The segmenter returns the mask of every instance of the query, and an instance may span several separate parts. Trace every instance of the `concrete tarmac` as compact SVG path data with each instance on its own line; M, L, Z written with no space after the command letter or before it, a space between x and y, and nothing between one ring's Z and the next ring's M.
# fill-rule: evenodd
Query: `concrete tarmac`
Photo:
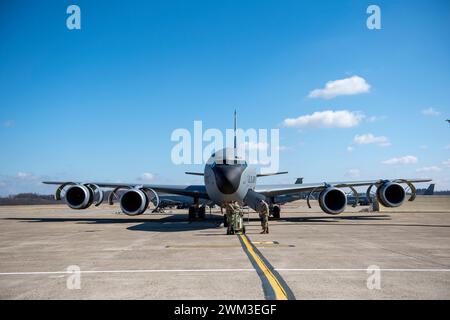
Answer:
M206 221L187 222L186 210L170 210L163 214L145 214L138 217L129 217L118 213L119 207L106 205L81 211L74 211L63 205L43 206L16 206L0 207L0 299L265 299L265 294L260 276L246 254L238 236L226 236L219 211L213 211ZM260 224L255 213L251 213L247 226L248 238L264 258L282 278L297 299L450 299L450 197L418 197L417 202L409 203L401 210L384 209L380 212L365 212L364 207L350 208L347 212L335 217L322 213L315 202L310 210L302 200L282 207L282 219L270 221L270 235L260 235Z

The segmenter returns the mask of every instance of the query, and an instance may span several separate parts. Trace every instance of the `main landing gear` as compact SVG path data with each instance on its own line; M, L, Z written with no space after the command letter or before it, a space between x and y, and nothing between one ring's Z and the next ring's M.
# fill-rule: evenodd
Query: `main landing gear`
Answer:
M270 215L275 219L280 219L280 215L281 211L280 206L276 205L269 207L270 213Z
M188 217L189 221L200 220L204 220L206 216L206 207L204 206L199 207L194 205L189 207L189 213Z
M224 214L223 217L223 224L225 228L227 228L229 223L228 222L227 215Z

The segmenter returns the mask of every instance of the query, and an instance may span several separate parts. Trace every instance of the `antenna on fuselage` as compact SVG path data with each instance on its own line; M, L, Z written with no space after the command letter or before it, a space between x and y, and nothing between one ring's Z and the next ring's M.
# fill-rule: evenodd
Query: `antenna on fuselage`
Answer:
M234 115L234 149L238 148L237 147L237 139L236 135L237 125L237 115L236 110L235 108Z

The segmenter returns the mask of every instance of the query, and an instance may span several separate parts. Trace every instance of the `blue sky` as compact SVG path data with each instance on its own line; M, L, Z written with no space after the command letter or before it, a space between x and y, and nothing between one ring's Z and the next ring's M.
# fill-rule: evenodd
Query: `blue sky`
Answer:
M183 175L185 170L202 170L201 166L177 166L171 163L171 132L177 128L193 129L193 120L202 120L205 128L225 129L232 127L232 112L237 107L240 128L280 128L280 142L286 149L280 153L280 169L289 171L289 175L265 179L259 183L290 182L300 175L307 182L346 179L409 177L433 177L439 190L450 188L450 125L444 121L450 117L450 2L444 1L258 1L1 1L0 13L0 195L26 191L49 192L53 189L40 186L41 179L120 181L132 182L143 178L160 183L202 183L201 178ZM343 128L337 126L327 127L302 125L291 127L283 125L285 119L303 117L327 110L364 115L356 124ZM355 77L362 80L367 89L349 95L341 94L330 99L308 96L312 90L324 88L327 82ZM71 3L81 7L81 30L68 30L66 9ZM381 30L368 30L366 9L371 3L381 7ZM354 138L359 135L365 141L374 143L357 144ZM383 147L379 142L381 137L388 141Z

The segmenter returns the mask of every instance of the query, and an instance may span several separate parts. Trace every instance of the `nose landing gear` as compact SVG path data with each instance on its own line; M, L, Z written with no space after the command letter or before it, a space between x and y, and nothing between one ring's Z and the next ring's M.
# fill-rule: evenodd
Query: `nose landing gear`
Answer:
M224 227L228 227L229 222L228 224L228 222L227 215L223 215L223 223Z

